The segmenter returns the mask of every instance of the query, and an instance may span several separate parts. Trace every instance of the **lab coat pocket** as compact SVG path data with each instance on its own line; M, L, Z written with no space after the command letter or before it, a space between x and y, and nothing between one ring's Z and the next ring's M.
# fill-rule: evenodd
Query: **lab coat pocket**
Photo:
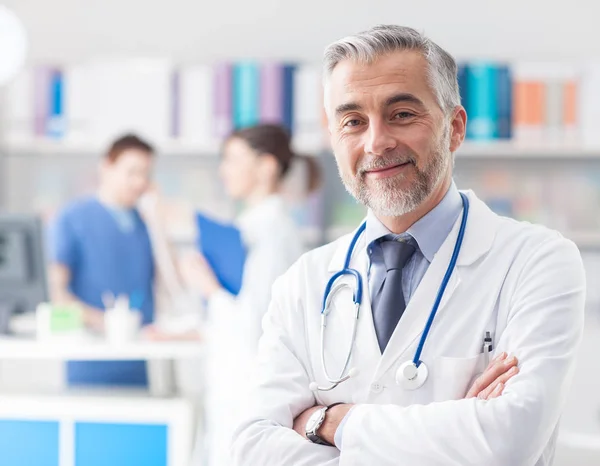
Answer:
M441 357L436 360L435 365L434 401L443 401L464 398L475 379L478 376L484 371L486 362L484 353L476 356L467 358Z

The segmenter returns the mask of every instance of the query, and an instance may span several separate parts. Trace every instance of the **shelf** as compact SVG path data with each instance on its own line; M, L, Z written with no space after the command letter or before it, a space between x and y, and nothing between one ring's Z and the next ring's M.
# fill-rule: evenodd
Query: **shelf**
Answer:
M96 143L69 142L45 140L39 140L21 144L0 144L0 154L12 156L37 156L50 157L55 156L94 157L99 157L103 154L107 147ZM199 145L187 144L175 141L171 141L163 144L159 143L155 144L156 149L159 156L170 157L203 157L216 159L220 151L220 147L217 144L213 145Z
M558 143L530 144L510 142L469 142L464 143L456 153L456 160L473 159L481 160L490 159L510 159L514 160L519 159L530 160L541 159L539 160L556 159L581 159L600 160L600 147L585 147L579 144L562 144Z
M38 341L31 339L4 337L0 339L0 359L11 360L128 360L143 359L147 360L194 359L202 356L204 348L201 343L193 342L160 342L138 341L120 344L111 344L100 339L85 338L77 339L58 339L50 341Z
M488 142L478 142L466 141L456 153L457 160L472 159L478 160L493 159L529 160L566 159L581 159L600 160L600 147L586 147L576 143L552 143L546 142L542 144L492 141ZM32 156L93 156L98 157L107 147L98 144L90 143L44 140L36 140L27 143L15 144L8 143L0 144L0 154ZM198 157L217 158L221 148L218 143L206 145L171 140L161 143L156 143L158 154L167 157ZM329 151L325 148L318 150L304 150L300 147L299 152L314 155Z
M589 232L574 232L563 232L563 236L571 240L581 249L600 249L600 231L596 232L593 231ZM336 226L328 228L325 236L326 242L332 242L344 235L351 233L358 225L354 226Z
M107 149L107 145L99 144L95 142L86 143L79 141L68 141L40 139L22 143L0 143L0 155L39 156L66 156L89 157L99 157ZM189 141L183 142L175 139L161 142L149 141L154 145L159 156L170 157L204 157L217 159L222 150L220 142L208 144L200 144ZM318 156L324 150L306 146L298 145L297 153L312 156Z

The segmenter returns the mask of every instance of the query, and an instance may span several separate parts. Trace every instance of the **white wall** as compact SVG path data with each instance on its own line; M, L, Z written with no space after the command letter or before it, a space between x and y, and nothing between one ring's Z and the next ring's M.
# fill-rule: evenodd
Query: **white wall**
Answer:
M600 27L596 27L600 4L594 0L497 0L493 1L467 0L408 1L396 0L204 0L0 0L20 14L29 31L31 40L30 59L35 62L46 61L72 62L93 56L168 56L179 61L209 61L213 59L249 57L319 60L324 46L335 39L382 22L400 23L423 30L457 57L517 58L550 60L555 59L600 59Z

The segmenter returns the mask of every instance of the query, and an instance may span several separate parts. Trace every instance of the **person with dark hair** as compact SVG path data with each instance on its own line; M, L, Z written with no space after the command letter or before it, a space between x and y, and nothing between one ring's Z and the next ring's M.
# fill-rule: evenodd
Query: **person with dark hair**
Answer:
M282 183L292 164L299 158L290 148L290 137L286 130L278 125L264 124L235 131L225 140L220 172L228 196L244 204L245 209L239 217L237 223L248 251L243 273L242 286L238 296L233 296L222 287L205 259L199 254L187 258L182 265L182 274L189 286L200 292L207 300L209 323L206 333L209 351L208 364L206 414L211 466L228 465L228 448L238 412L241 406L241 392L245 383L252 376L251 367L261 333L261 320L268 307L271 287L276 278L287 270L304 252L302 237L280 193ZM314 190L319 184L319 172L315 160L307 156L303 161L308 164L308 190Z
M103 329L105 307L102 296L128 295L131 305L141 312L143 325L153 321L154 309L153 285L155 270L149 232L136 206L150 185L154 150L151 145L133 134L128 134L113 142L100 164L99 187L96 194L70 203L60 212L51 228L50 243L50 287L53 303L77 303L83 310L83 320L87 327L98 332ZM143 386L147 384L146 364L142 361L100 362L67 362L67 380L70 385L123 385Z

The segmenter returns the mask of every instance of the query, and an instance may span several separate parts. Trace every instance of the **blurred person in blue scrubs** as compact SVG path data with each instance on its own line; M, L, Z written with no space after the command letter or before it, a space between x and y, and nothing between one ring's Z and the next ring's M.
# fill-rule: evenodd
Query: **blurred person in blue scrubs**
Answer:
M155 270L149 232L136 206L149 187L152 173L154 149L150 144L134 135L130 134L117 139L111 146L100 164L99 189L95 195L76 200L63 209L52 226L50 243L51 261L49 274L52 299L58 303L77 303L82 307L85 326L100 333L103 328L106 295L127 295L131 307L141 312L143 325L151 323L154 317L154 303L153 286ZM70 385L105 385L144 386L148 384L146 366L143 361L97 362L72 361L67 363L67 380Z

